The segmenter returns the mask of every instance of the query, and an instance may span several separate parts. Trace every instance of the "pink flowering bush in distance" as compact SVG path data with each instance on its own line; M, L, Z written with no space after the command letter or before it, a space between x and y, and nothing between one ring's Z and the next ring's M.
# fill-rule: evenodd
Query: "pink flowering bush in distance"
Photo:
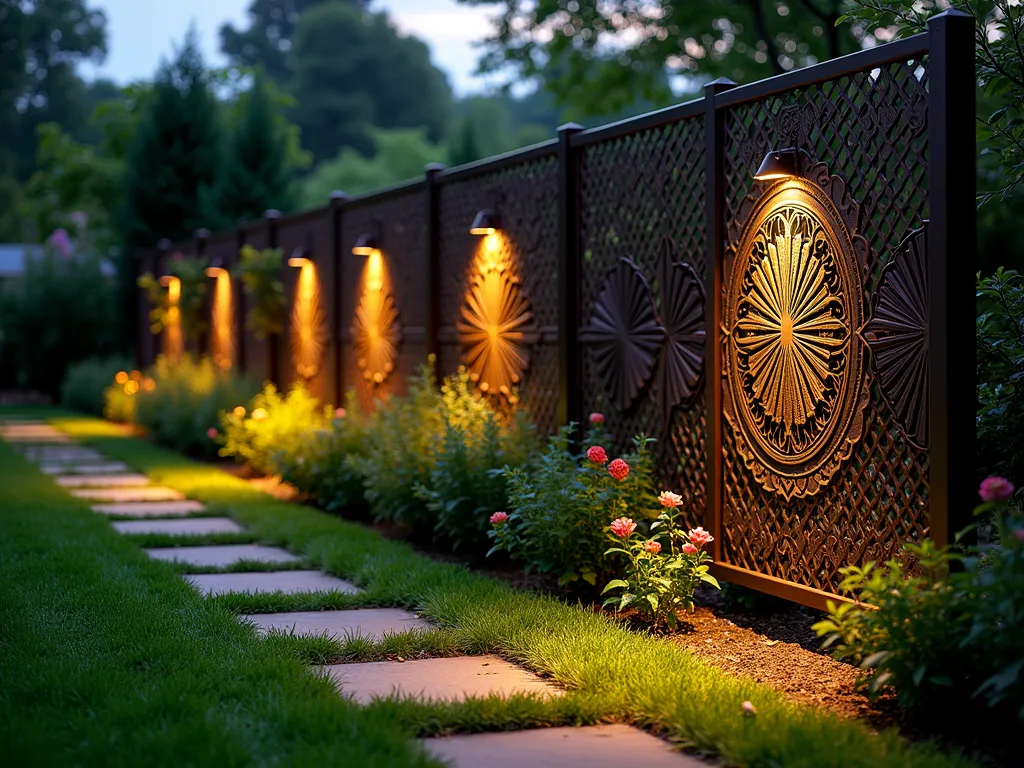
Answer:
M491 524L490 536L494 544L489 554L504 551L530 571L536 571L556 577L560 585L580 597L596 598L598 586L614 574L614 559L606 556L608 526L618 518L633 520L653 519L655 515L645 502L654 492L651 482L653 463L646 436L635 437L632 451L610 462L606 447L610 444L603 417L590 419L579 455L570 449L570 437L575 425L570 425L551 438L533 467L509 467L504 470L508 483L508 517Z
M603 607L613 607L617 613L631 608L654 626L677 627L679 611L693 611L693 592L701 581L719 588L717 580L708 573L712 558L704 549L714 538L701 527L685 532L678 525L678 508L682 503L681 496L664 490L658 498L663 509L649 529L650 533L646 536L637 532L637 525L632 519L620 518L612 521L608 529L615 544L604 553L624 555L626 560L623 577L610 580L601 592L619 591L605 599Z

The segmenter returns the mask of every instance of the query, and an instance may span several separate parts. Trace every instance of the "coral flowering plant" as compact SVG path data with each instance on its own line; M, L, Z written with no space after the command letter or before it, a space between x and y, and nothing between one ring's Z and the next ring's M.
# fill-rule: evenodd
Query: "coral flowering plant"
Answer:
M616 545L606 550L605 555L622 554L627 560L624 578L613 579L606 584L602 594L615 590L621 590L604 601L604 607L613 607L617 613L630 608L653 625L676 628L679 611L693 611L693 592L701 581L719 589L718 581L708 573L712 558L704 549L714 538L701 527L683 533L677 522L677 508L683 503L680 496L665 490L658 498L663 510L650 526L650 536L641 535L634 520L624 517L613 520L608 528Z

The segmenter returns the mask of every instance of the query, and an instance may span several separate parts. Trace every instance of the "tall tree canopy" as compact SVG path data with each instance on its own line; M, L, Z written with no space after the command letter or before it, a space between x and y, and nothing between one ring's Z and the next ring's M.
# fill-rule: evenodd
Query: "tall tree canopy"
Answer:
M457 0L468 5L503 5L494 34L485 41L480 67L486 73L510 68L528 78L540 77L561 101L583 114L605 114L621 110L639 97L658 103L671 99L667 75L710 79L721 75L744 83L854 51L867 35L864 25L835 27L842 13L843 0L718 0L712 3L675 0L538 0L529 4L514 0Z
M349 3L327 2L310 7L302 14L294 36L295 75L291 91L297 102L292 119L301 127L304 145L319 160L335 156L342 148L351 147L365 154L373 151L369 128L424 128L430 141L437 142L444 136L451 108L451 94L445 75L431 63L428 47L419 39L400 35L385 13L369 13Z
M281 83L288 82L292 73L292 38L301 15L306 9L326 0L253 0L248 7L249 28L238 29L228 22L220 28L221 49L233 64L246 67L259 67L271 78ZM344 0L364 8L369 4L369 0Z

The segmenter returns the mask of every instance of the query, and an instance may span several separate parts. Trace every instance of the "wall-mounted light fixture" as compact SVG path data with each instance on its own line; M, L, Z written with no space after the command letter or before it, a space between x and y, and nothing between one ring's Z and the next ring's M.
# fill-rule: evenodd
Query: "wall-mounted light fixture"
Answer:
M361 233L352 249L353 255L360 256L371 256L373 253L381 250L381 222L375 217L373 221L372 231Z
M222 274L228 274L223 260L219 257L214 257L210 262L205 271L206 276L214 279L218 277Z
M795 147L772 150L767 153L758 169L753 176L754 180L762 181L779 180L800 175L799 150Z
M490 208L479 210L476 215L470 228L470 234L477 235L490 235L502 229L500 217L494 209Z
M312 252L303 247L295 248L288 259L288 266L296 268L300 268L313 263Z

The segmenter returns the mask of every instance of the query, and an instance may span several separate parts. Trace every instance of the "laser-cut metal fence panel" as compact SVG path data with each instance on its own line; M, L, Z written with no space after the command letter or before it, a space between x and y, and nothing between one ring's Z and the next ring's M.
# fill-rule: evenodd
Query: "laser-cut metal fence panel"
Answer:
M906 378L883 368L918 350L927 330L927 273L913 235L928 217L928 57L890 64L728 108L724 116L724 216L730 228L728 249L722 274L723 338L721 348L726 417L722 417L722 562L826 592L836 592L840 567L869 560L884 561L899 555L902 545L928 535L929 460L927 450L906 436L920 432L920 409L927 400L926 373L898 391L892 381ZM825 388L815 404L814 416L803 421L804 403L788 403L800 395L782 373L777 381L763 374L755 388L739 375L729 380L730 353L742 369L763 352L755 323L774 322L771 307L763 309L764 320L741 298L734 332L730 326L729 297L734 265L750 270L732 283L733 294L761 292L753 301L771 303L757 273L757 247L740 243L742 227L777 186L751 178L767 150L794 145L807 153L804 164L824 164L806 174L832 195L839 213L864 242L857 257L863 261L856 290L845 290L838 258L822 268L821 313L803 320L818 329L801 337L801 328L781 328L779 339L804 338L821 349L828 339L850 338L863 356L863 381L858 384L855 357L829 357L830 370L820 374ZM837 366L849 383L855 411L848 437L815 475L792 480L765 468L761 445L788 435L804 435L809 443L820 438L810 432L843 408ZM924 311L923 328L886 360L886 348L900 347L901 337L886 336L885 304ZM784 260L780 219L764 225L777 239ZM839 327L856 315L865 321L876 318L862 327ZM760 436L744 423L767 425ZM809 369L800 374L815 383L819 376ZM888 402L898 403L906 425ZM730 385L736 402L730 414Z
M688 524L703 523L706 492L706 418L703 395L705 227L704 118L700 116L582 146L580 161L580 232L582 260L583 413L602 412L617 451L627 450L634 436L642 432L653 438L660 484L682 495ZM625 348L615 325L627 331L634 348ZM650 344L643 345L645 324Z
M558 274L557 251L558 204L558 165L553 145L549 153L468 178L439 179L439 373L452 373L463 362L499 405L509 396L498 391L504 385L526 411L542 433L553 432L558 425ZM491 207L499 212L502 230L490 238L468 233L477 211ZM495 337L488 336L490 326L501 327Z
M375 400L406 392L408 379L427 358L428 285L427 280L427 204L424 183L418 183L383 197L355 203L345 208L341 225L339 265L341 292L338 333L343 345L343 392L354 387L362 408L372 408ZM363 233L380 237L381 257L353 255L352 248Z
M279 352L278 368L282 388L288 387L300 379L314 396L328 403L334 398L333 354L330 325L333 309L331 288L334 266L330 211L319 210L281 219L277 232L277 245L282 249L285 262L283 279L289 310ZM313 265L300 268L288 266L288 258L308 258Z

